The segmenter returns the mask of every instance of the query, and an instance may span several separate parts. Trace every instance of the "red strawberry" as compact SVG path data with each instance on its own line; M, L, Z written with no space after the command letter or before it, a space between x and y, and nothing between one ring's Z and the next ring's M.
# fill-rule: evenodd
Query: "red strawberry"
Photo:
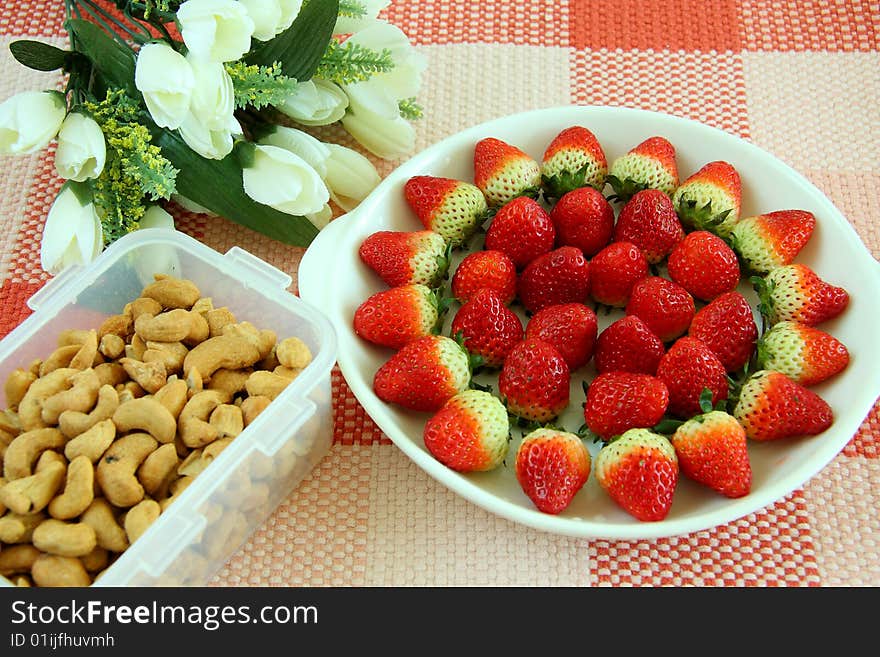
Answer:
M556 246L574 246L582 250L585 256L591 257L610 242L614 226L614 210L603 195L593 187L581 187L565 194L556 203L549 214L556 230Z
M740 272L736 254L721 238L710 232L701 230L688 234L670 253L668 261L668 271L671 278L689 292L692 296L705 301L709 301L722 294L733 290L739 284Z
M684 231L669 196L659 190L649 189L636 193L621 209L614 231L613 238L615 242L632 242L644 252L649 264L657 264L666 258L673 249L684 237Z
M686 336L677 340L660 360L657 371L657 377L665 383L669 392L669 412L679 418L687 419L701 413L700 399L705 388L712 392L711 403L713 407L721 400L726 400L728 396L728 383L726 371L717 357L702 341Z
M442 335L430 335L410 342L397 352L377 370L373 382L373 390L381 400L417 411L437 411L449 398L468 388L471 378L469 354L455 341Z
M687 421L677 428L670 441L675 449L681 473L693 480L704 485L729 498L743 497L750 492L752 476L745 431L736 419L724 411L710 411Z
M440 281L448 269L447 247L443 238L433 231L426 230L414 232L380 231L372 234L363 241L359 249L359 256L366 265L375 271L386 284L392 287L410 284L422 284L432 287Z
M426 175L420 175L409 178L404 187L404 195L407 202L416 214L425 228L438 233L452 246L457 246L467 241L487 218L488 210L485 198L480 189L470 183L453 179Z
M451 287L453 296L464 304L479 290L485 288L493 289L499 296L505 304L510 304L516 296L516 268L512 260L503 252L495 250L473 252L464 257L458 266L452 278Z
M507 412L500 400L487 392L469 389L459 393L448 400L426 423L423 435L425 447L436 459L451 469L462 472L483 471L491 470L501 465L508 451L509 425Z
M682 335L688 330L695 311L694 301L690 294L677 283L658 276L650 276L640 280L633 286L630 299L626 306L626 314L638 316L663 342L669 342Z
M665 352L663 343L640 318L634 315L629 315L617 320L604 329L598 336L594 356L596 371L600 374L607 372L620 371L655 375L660 360Z
M647 429L629 429L618 438L606 444L596 456L594 471L598 483L621 508L640 521L661 521L669 514L678 480L679 468L675 451L668 439Z
M518 297L527 311L536 312L548 306L574 302L584 302L590 293L590 279L589 264L581 251L575 247L565 246L540 256L527 265L521 274L518 283Z
M816 328L789 321L784 321L776 324L763 335L757 346L757 365L759 369L774 370L784 374L794 381L804 386L812 386L832 377L844 370L849 362L849 354L846 346L833 336Z
M747 299L736 290L719 295L696 313L689 328L688 335L705 343L720 360L726 371L731 372L738 370L745 366L754 352L758 331L752 309Z
M592 309L580 303L569 303L548 306L535 313L526 324L525 338L537 338L554 346L566 362L571 373L583 366L592 358L597 336L597 317Z
M665 384L659 379L650 375L626 372L607 372L596 377L588 386L584 406L584 417L587 428L602 439L607 440L632 428L649 428L655 426L662 418L667 409L669 394Z
M533 199L528 197L517 197L499 209L487 230L484 248L488 250L498 250L504 252L514 263L517 269L521 269L537 257L552 250L555 240L555 229L547 211Z
M781 373L767 370L759 370L752 374L742 387L733 414L743 427L748 438L757 441L766 441L821 433L830 427L834 418L832 409L820 396Z
M569 403L570 371L564 359L553 346L541 340L530 338L522 341L511 350L504 363L498 381L499 390L509 412L523 419L543 423L549 422L562 412Z
M742 219L733 228L731 235L732 246L752 273L765 273L776 267L791 264L809 240L814 230L816 221L812 213L801 210L781 210Z
M498 207L521 195L538 196L541 180L541 169L538 163L518 148L494 137L488 137L476 142L474 153L474 180L476 185L483 193L489 205L493 207Z
M640 280L650 275L649 266L643 251L631 242L620 241L610 244L595 255L590 262L591 296L596 302L614 307L625 307L629 299L633 286Z
M838 316L849 304L849 293L843 288L830 284L822 279L806 265L794 263L773 269L763 278L755 277L751 279L760 298L759 310L770 325L783 321L795 321L810 326L814 326Z
M515 470L517 479L523 491L541 512L552 514L557 514L567 508L576 494L584 485L588 479L591 467L591 456L579 437L571 433L560 430L547 428L539 428L526 435L517 449L515 461Z
M656 189L668 195L672 194L679 184L678 170L675 160L675 148L666 138L655 136L647 139L613 161L607 179L614 191L614 199L625 204L636 192L645 189Z
M428 287L418 284L400 286L378 292L372 295L359 306L354 313L353 326L356 334L366 340L382 346L398 349L417 338L431 334L438 322L438 303L435 295Z
M451 324L451 335L457 338L461 334L464 346L473 355L480 356L487 367L500 367L510 350L523 339L524 331L522 323L518 316L506 306L497 294L492 289L484 288L477 292L458 310Z
M684 225L699 230L706 230L726 238L739 219L740 214L742 189L740 175L731 164L725 161L714 161L705 165L681 184L672 195L673 202L681 220Z
M545 151L542 160L542 184L548 198L558 198L575 189L587 186L600 190L604 187L607 170L607 161L603 150L594 134L583 126L573 126L563 130L554 138Z

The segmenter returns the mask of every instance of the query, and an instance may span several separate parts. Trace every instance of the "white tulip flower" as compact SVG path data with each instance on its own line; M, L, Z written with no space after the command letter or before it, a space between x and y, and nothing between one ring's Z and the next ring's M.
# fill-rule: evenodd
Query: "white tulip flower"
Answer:
M29 154L45 149L57 134L67 113L66 101L63 94L55 91L29 91L16 94L0 104L0 154Z
M95 120L78 112L70 112L62 124L58 134L58 143L54 161L56 170L61 177L79 182L98 177L103 170L106 159L106 143L102 130Z
M376 155L385 159L392 159L413 151L415 136L413 128L400 114L399 104L402 100L416 96L421 88L421 76L427 65L426 58L414 49L406 36L399 28L383 21L376 21L354 34L349 41L377 51L389 50L395 66L388 72L375 74L365 81L343 86L349 98L349 105L346 115L342 120L344 126L359 142Z
M281 19L276 34L278 34L290 27L301 11L303 0L280 0L279 3L281 10Z
M243 183L246 194L256 201L272 207L278 211L293 215L308 215L320 212L329 200L329 191L317 172L302 158L285 149L269 145L255 145L253 149L253 156L251 164L243 169Z
M176 246L159 243L148 243L140 247L139 252L140 257L135 260L134 264L139 278L144 285L153 282L155 273L160 272L180 277L182 269ZM138 229L160 228L173 231L175 227L173 217L159 205L151 205L140 219Z
M225 130L229 125L234 112L234 93L233 82L222 63L203 61L190 57L187 58L190 63L194 74L194 84L189 112L192 116L210 130Z
M330 146L320 141L306 132L294 128L278 125L270 133L259 139L258 144L276 146L290 151L302 158L314 169L322 179L326 177L327 171L326 163L331 154Z
M181 4L176 13L184 42L192 55L197 58L221 63L240 59L251 48L251 38L254 33L255 25L244 4L235 0L188 0Z
M179 134L191 149L206 159L222 159L231 152L234 144L234 137L243 133L240 125L234 116L230 116L226 125L220 128L214 129L210 128L199 120L194 114L189 113L179 129Z
M365 15L358 17L352 17L340 15L337 20L332 34L349 34L357 32L371 24L376 18L380 11L390 4L390 0L361 0L360 4L365 8Z
M344 115L349 102L346 93L336 84L315 78L298 84L295 93L287 97L285 102L275 107L287 116L304 125L313 126L326 125L340 120Z
M192 93L195 82L192 67L185 57L166 44L156 42L143 45L136 60L135 85L142 95L152 118L158 126L175 129L179 127L189 112Z
M44 226L41 241L41 266L47 273L56 274L66 267L77 264L87 264L99 255L103 247L103 230L88 188L85 184L76 182L67 182L62 188L49 210Z
M371 161L359 152L337 144L328 144L330 156L326 163L326 174L324 178L334 202L346 211L354 209L381 181L380 175Z
M268 41L274 37L281 20L281 8L278 0L239 0L242 5L246 8L248 16L252 19L254 26L253 38L262 41Z
M393 159L413 151L415 146L415 131L411 124L399 115L395 118L389 118L362 108L358 108L347 113L342 120L343 126L356 140L371 152L382 159Z

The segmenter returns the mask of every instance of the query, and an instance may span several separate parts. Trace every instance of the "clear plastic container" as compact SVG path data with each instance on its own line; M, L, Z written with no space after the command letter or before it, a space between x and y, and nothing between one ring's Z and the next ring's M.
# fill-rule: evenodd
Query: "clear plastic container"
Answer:
M293 280L286 274L236 246L223 255L180 232L161 229L136 231L117 241L88 266L67 269L32 296L28 304L35 312L0 342L0 382L5 381L10 372L54 351L60 331L69 328L97 328L106 316L119 313L158 272L192 280L216 307L228 306L238 318L275 331L280 339L296 335L308 345L314 358L307 368L228 446L160 516L97 580L93 586L203 586L327 453L332 440L331 371L336 359L336 335L330 323L314 308L286 290ZM11 582L0 576L0 586Z

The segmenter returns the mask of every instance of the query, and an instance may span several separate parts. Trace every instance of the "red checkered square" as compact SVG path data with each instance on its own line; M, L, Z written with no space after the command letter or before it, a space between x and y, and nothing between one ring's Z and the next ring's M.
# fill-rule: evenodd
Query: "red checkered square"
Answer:
M852 439L843 449L843 454L852 457L861 457L875 459L880 457L880 400L878 400L861 425Z
M658 0L621 0L573 1L568 6L571 17L571 43L577 49L616 49L706 51L738 51L741 46L740 25L735 0L685 0L672 3Z
M66 32L63 28L65 9L64 2L33 0L21 0L23 1L4 3L3 10L0 14L0 34L18 37L45 37L66 36Z

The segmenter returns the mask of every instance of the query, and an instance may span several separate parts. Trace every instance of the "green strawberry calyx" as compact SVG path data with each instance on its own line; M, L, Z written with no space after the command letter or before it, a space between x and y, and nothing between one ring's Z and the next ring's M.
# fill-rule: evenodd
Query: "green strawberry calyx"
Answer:
M551 201L560 198L567 193L579 188L589 186L586 182L586 176L591 167L591 163L589 161L576 171L573 172L565 170L551 176L542 174L542 186L544 191L545 199ZM604 180L601 185L594 186L600 191L604 186Z
M718 213L713 211L711 200L701 207L697 207L697 200L689 199L683 194L676 209L680 219L685 225L689 225L698 230L703 230L717 234L717 228L727 219L731 212L730 208Z
M622 180L616 176L609 174L606 178L606 182L611 185L614 193L606 197L609 202L614 202L624 204L630 200L637 192L648 189L649 185L645 183L629 178Z

